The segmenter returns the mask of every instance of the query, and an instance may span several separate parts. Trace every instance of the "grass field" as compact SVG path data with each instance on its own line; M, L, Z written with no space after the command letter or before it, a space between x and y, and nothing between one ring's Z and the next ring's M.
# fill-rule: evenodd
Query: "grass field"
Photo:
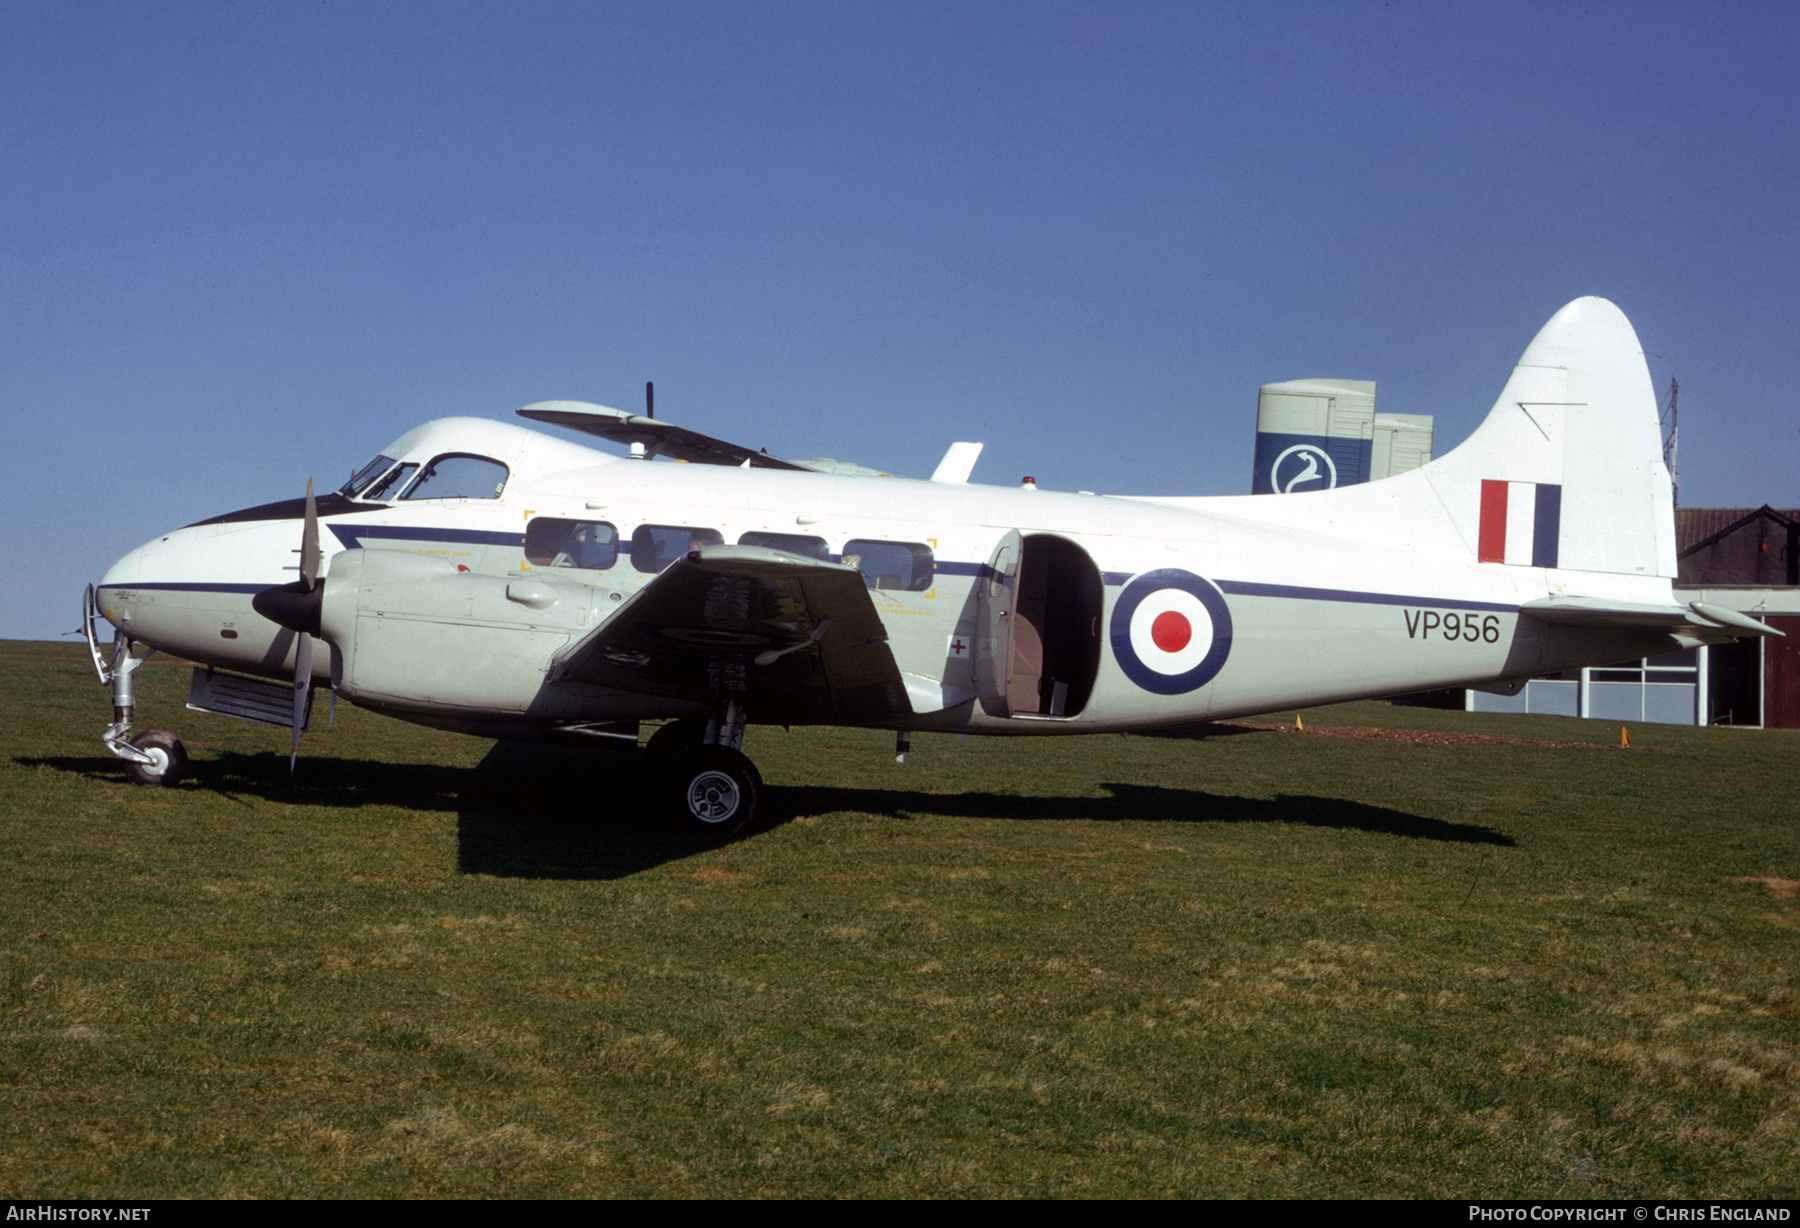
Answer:
M179 790L134 789L98 739L109 705L79 647L0 643L3 1012L0 1017L0 1197L1087 1196L1793 1197L1800 1192L1800 802L1800 736L1636 725L1624 750L1617 725L1354 704L1306 713L1308 732L1223 730L1089 739L915 739L912 765L893 763L891 735L850 730L753 730L746 744L770 785L761 829L721 849L683 844L647 816L627 759L503 746L409 727L339 707L336 732L307 734L290 783L284 732L184 711L186 668L158 659L140 672L140 725L178 730L196 762ZM1402 731L1401 737L1324 736L1344 725ZM1524 742L1403 740L1451 732Z

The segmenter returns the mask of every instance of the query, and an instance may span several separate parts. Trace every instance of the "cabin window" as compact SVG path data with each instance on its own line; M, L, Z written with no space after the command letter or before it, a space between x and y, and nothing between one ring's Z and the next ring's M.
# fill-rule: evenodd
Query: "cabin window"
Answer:
M935 571L934 554L926 544L877 540L854 539L846 542L841 556L843 563L856 567L863 575L867 588L922 591L931 587Z
M806 535L753 531L740 536L737 544L781 551L807 558L830 562L829 545L824 538Z
M722 533L710 528L687 526L643 525L637 528L631 540L631 561L634 568L642 573L657 573L690 551L724 543Z
M408 501L434 499L490 499L499 498L509 476L508 466L488 458L463 454L447 454L434 459L402 498Z
M395 463L393 458L383 455L379 455L359 470L339 489L338 493L346 497L355 497L367 486L373 483L374 479L387 471Z
M381 476L364 490L361 497L366 500L373 501L394 499L406 485L418 468L417 464L409 463L398 466Z
M601 570L613 567L618 555L618 535L614 525L604 522L587 522L538 516L529 522L525 536L525 557L533 566Z

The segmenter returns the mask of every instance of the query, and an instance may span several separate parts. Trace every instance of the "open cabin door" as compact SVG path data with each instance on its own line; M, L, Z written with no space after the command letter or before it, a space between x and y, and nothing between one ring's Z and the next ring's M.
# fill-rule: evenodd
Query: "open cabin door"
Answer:
M1100 626L1103 601L1102 576L1089 555L1076 543L1056 535L1010 533L1002 538L982 578L978 602L981 616L977 660L978 691L984 711L993 716L1063 720L1080 714L1092 692L1100 661Z
M989 715L1003 717L1013 715L1007 701L1011 638L1011 620L1022 545L1022 535L1016 530L1004 534L978 580L978 627L975 664L977 691L982 708Z

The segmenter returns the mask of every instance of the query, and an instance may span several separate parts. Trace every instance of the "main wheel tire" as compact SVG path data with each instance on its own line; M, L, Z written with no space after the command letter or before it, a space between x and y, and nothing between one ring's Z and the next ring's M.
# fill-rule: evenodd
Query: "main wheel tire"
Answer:
M670 786L675 820L686 830L716 838L728 837L744 829L754 820L758 799L758 781L754 767L742 753L719 745L699 746L677 762Z
M644 767L652 776L662 777L672 770L680 759L701 745L705 736L706 722L695 718L681 718L664 723L648 740L642 752Z
M148 730L130 739L130 745L151 757L151 763L127 761L127 772L133 782L140 785L156 785L171 787L178 784L186 775L188 760L183 744L172 733L162 730Z

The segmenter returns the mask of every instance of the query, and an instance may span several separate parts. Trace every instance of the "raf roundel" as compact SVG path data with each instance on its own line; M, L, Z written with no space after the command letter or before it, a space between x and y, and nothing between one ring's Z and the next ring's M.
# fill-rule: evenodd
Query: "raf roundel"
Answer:
M1110 637L1114 655L1125 675L1140 688L1162 695L1182 694L1198 689L1218 674L1230 651L1233 627L1229 611L1218 589L1202 577L1180 569L1163 569L1141 575L1128 584L1114 608L1110 624Z

